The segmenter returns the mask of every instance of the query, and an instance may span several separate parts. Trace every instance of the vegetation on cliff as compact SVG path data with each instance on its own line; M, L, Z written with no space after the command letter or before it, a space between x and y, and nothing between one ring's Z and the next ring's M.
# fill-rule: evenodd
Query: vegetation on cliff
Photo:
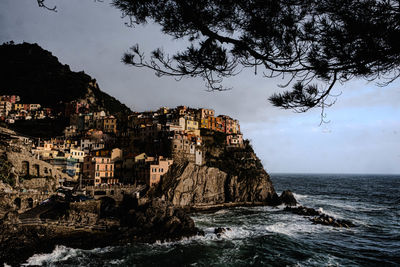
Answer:
M56 108L61 103L66 103L86 97L89 88L96 99L96 104L102 107L111 113L126 112L130 112L129 108L113 97L101 91L98 87L93 85L94 79L82 71L78 72L71 71L70 67L59 62L57 58L50 52L42 48L37 44L24 43L20 44L16 44L10 42L0 45L0 51L2 75L3 78L0 84L0 93L6 95L20 95L22 103L31 103L40 104L45 107Z
M245 140L242 147L227 147L225 144L225 135L218 132L209 132L207 136L204 132L203 137L205 148L205 161L207 166L217 168L231 175L240 177L240 179L245 179L256 176L260 171L264 171L262 163L255 154L253 149L248 140Z

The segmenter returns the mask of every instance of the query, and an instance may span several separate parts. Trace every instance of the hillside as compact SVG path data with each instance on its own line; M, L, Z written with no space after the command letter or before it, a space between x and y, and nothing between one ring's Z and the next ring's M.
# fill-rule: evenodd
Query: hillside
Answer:
M12 94L21 96L21 103L31 103L40 104L46 107L55 108L62 103L66 103L80 99L86 99L89 95L92 100L91 108L103 108L112 114L130 112L130 109L113 97L101 91L93 78L83 72L77 72L71 71L70 67L59 62L57 57L50 52L43 49L37 44L24 43L20 44L5 43L0 46L0 52L2 75L3 78L0 84L0 95Z

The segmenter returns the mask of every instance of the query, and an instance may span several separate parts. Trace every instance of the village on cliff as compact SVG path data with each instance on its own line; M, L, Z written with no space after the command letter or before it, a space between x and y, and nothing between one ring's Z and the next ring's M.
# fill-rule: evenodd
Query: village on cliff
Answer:
M34 158L49 163L52 168L42 168L37 164L32 164L28 161L22 162L20 178L50 176L53 168L63 174L59 182L74 181L83 186L108 186L125 184L154 186L158 184L173 162L188 161L200 166L205 164L204 143L209 135L219 135L226 147L243 147L243 139L238 121L226 115L215 116L214 110L203 108L195 109L184 106L173 108L162 107L156 111L136 112L119 119L103 110L93 110L88 102L84 100L79 100L64 104L57 110L43 107L39 104L25 104L19 96L13 95L2 95L0 101L0 120L12 126L17 120L33 120L52 119L62 116L69 119L69 126L65 128L63 136L55 136L51 138L34 138L27 136L24 141Z

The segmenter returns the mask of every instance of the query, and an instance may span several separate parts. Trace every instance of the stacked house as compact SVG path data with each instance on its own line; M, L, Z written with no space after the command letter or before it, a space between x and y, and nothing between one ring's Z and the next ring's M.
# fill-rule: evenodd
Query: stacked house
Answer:
M226 115L216 116L214 110L205 108L195 109L185 106L179 106L175 108L162 107L156 111L136 112L121 121L101 110L89 112L89 105L85 102L74 101L66 106L64 115L68 113L70 124L64 131L64 136L41 141L31 150L37 157L47 161L63 172L87 185L100 186L120 183L129 184L145 184L151 187L159 184L174 162L191 162L197 165L205 165L205 152L204 141L205 135L213 135L214 133L224 140L226 146L237 147L243 146L243 139L238 121ZM11 107L22 112L24 110L36 111L42 114L43 108L34 104L20 104L18 97L7 96L1 99L3 104L0 109L4 113L10 113L10 105L3 102L11 103Z

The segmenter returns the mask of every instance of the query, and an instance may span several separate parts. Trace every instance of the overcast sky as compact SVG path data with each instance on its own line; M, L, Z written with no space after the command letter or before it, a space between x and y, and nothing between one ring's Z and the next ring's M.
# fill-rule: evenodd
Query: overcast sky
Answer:
M126 27L119 11L109 5L106 1L99 3L89 0L47 0L48 5L57 5L58 13L50 12L37 6L36 0L0 0L0 43L9 41L37 43L57 56L61 63L69 65L74 72L83 70L97 80L102 90L115 97L135 111L151 110L163 106L173 107L179 105L187 105L193 107L209 107L215 109L217 114L226 114L239 119L244 137L250 139L257 154L261 159L266 170L270 172L327 173L400 173L400 80L386 87L381 88L364 80L355 80L335 88L335 93L342 93L335 105L326 111L330 123L319 126L320 118L320 110L314 110L301 115L273 107L267 100L271 93L277 91L281 80L267 79L249 72L245 72L225 82L232 90L224 92L207 92L204 83L201 79L184 79L178 82L169 77L157 78L151 70L132 68L121 63L122 54L131 46L138 43L143 50L148 52L160 46L167 51L175 51L185 46L168 36L164 36L156 25L149 25L132 28Z

